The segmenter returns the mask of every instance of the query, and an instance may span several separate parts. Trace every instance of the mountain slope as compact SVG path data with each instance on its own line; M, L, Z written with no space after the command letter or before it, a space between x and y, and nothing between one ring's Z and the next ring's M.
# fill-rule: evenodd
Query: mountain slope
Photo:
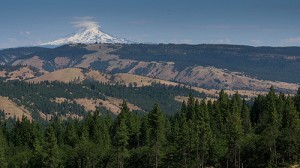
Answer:
M211 67L210 66L222 69L227 69L236 72L241 72L256 78L264 80L281 81L287 82L300 83L300 47L258 47L237 45L213 44L201 44L197 45L177 44L131 44L129 45L124 45L119 49L112 53L119 56L120 59L129 59L139 61L145 61L149 62L154 61L158 62L162 61L167 62L174 62L177 70L182 70L188 67L199 66Z
M175 82L208 89L240 89L244 90L267 91L272 85L280 91L287 93L295 93L299 85L300 80L300 47L258 47L231 45L197 45L151 44L73 44L71 45L65 45L45 51L40 51L16 58L12 61L5 63L6 66L18 65L35 67L36 71L42 73L45 71L51 72L67 68L80 68L87 79L93 79L97 78L106 81L110 78L105 76L114 76L121 73L130 74ZM1 77L5 80L12 78L8 75L11 71L9 68L1 67ZM71 77L65 73L58 73L62 75L57 80ZM89 75L85 73L92 70L97 71L102 73L102 75L95 72ZM143 85L144 80L136 81L136 85ZM18 79L34 79L28 75ZM45 75L42 79L52 79ZM79 73L75 74L77 80ZM40 77L35 80L40 80Z
M40 45L52 45L57 46L67 44L74 44L81 43L85 44L102 43L128 43L130 42L126 40L121 38L117 38L105 33L101 31L99 27L91 27L93 28L88 28L84 29L78 33L75 34L68 37L63 38L50 42L48 42Z

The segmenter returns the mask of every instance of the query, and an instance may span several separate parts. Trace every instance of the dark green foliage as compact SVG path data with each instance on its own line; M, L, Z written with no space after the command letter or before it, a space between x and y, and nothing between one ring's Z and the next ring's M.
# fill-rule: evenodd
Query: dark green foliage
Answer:
M105 100L106 96L124 99L140 107L145 111L150 111L154 102L160 102L163 110L168 114L174 114L180 107L180 103L175 100L174 97L186 95L191 92L198 97L205 97L205 95L189 89L185 87L175 86L170 86L158 84L154 84L151 86L136 88L138 87L127 87L119 84L113 85L89 81L86 81L82 83L76 83L72 82L70 83L52 82L30 83L19 81L10 81L8 82L0 82L0 95L3 96L8 97L19 105L22 105L32 112L35 120L39 120L39 112L56 115L56 111L60 115L65 115L71 112L80 116L85 116L87 111L80 105L75 102L74 99L82 98L97 99ZM69 100L61 103L57 103L53 101L56 98L65 98ZM140 111L139 114L146 114Z
M241 117L241 112L239 108L238 102L235 97L234 97L231 102L231 106L229 114L227 120L227 136L229 148L228 155L229 162L233 163L234 164L229 164L233 167L241 167L240 163L241 163L240 159L241 141L243 135L243 131Z
M25 118L15 123L10 129L5 122L1 124L0 137L0 167L92 167L138 167L142 168L159 167L168 167L172 168L183 167L259 167L286 167L299 164L300 152L300 120L295 101L298 95L292 97L280 94L276 94L273 86L267 95L262 95L254 100L253 106L249 106L246 101L241 99L238 93L230 97L225 92L221 90L219 99L212 101L197 100L190 94L187 103L183 102L181 109L172 116L165 116L157 103L147 115L139 116L134 112L130 111L125 100L120 106L120 113L116 118L103 114L98 109L81 121L61 121L58 116L52 120L50 124L46 126L31 122Z
M294 100L296 108L296 109L299 113L300 115L300 88L299 88L295 97L294 96Z
M123 101L122 105L121 106L121 111L116 120L114 124L113 131L113 141L116 148L117 156L117 162L118 168L123 168L124 166L124 161L126 158L126 157L128 150L129 133L130 119L130 115L131 115L128 107L126 101Z
M279 137L279 145L278 150L280 153L282 158L284 159L282 164L292 163L297 162L297 158L296 160L297 155L300 151L299 150L300 136L299 138L300 132L300 126L299 115L296 110L294 103L290 97L288 97L283 108L284 108L282 121L282 125L281 134Z
M148 121L150 129L150 146L152 149L153 158L152 159L151 158L153 167L157 168L159 164L160 151L163 145L164 145L165 137L164 126L165 128L164 122L165 122L163 113L162 113L158 104L154 104L152 111L148 114Z
M8 163L7 162L6 153L7 147L6 138L2 131L2 129L0 129L0 167L2 168L6 168Z
M79 142L79 138L76 130L74 122L69 123L67 124L65 134L64 132L65 138L64 136L65 144L66 144L70 146L75 147L78 142Z
M45 166L42 167L44 167L55 168L59 166L60 162L59 147L58 149L57 139L55 135L54 129L50 126L46 129L45 138L45 151L47 155L46 154L45 161Z
M241 117L243 129L244 134L248 134L252 133L252 126L250 118L250 111L248 105L247 105L245 100L243 100L243 102L241 112Z
M124 167L141 168L150 168L152 167L150 163L151 158L150 157L149 153L151 153L152 152L150 148L146 146L138 148L130 150L130 156L127 160Z
M42 139L42 136L39 127L40 126L35 123L31 123L26 117L22 117L22 122L18 120L15 125L12 131L12 133L10 137L11 138L11 142L16 146L26 146L32 149L34 149L36 144L40 144Z

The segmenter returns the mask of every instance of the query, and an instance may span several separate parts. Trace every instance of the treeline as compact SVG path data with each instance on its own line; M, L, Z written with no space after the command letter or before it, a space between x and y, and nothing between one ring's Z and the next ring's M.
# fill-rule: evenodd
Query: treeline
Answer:
M299 163L300 155L300 124L299 120L300 104L300 88L296 96L286 96L282 94L276 94L272 87L266 96L259 96L254 100L254 104L250 106L242 99L238 93L230 97L223 91L219 92L219 100L213 101L196 100L191 94L187 102L183 102L181 109L172 116L166 116L160 109L159 104L154 104L153 108L147 115L141 116L130 112L125 100L120 107L120 113L114 121L109 115L100 115L99 111L89 114L84 120L63 122L58 118L53 119L50 125L43 127L35 122L29 122L25 117L22 121L17 121L12 128L8 128L3 121L0 133L0 167L121 167L145 168L150 167L227 167L285 167Z

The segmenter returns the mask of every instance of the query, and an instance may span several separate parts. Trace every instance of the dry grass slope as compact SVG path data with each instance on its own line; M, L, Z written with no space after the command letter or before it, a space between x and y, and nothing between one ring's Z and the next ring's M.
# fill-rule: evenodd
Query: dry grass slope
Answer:
M14 118L19 119L21 120L23 116L27 117L30 120L32 120L32 118L29 111L24 108L25 107L19 106L17 104L10 100L6 97L4 97L0 96L0 109L3 110L4 110L6 119L7 118Z
M70 82L78 79L81 81L85 79L84 74L83 74L81 69L77 68L65 68L67 69L63 69L51 72L41 76L37 77L33 79L27 80L30 82L34 82L49 81L53 81Z
M85 110L90 111L95 111L97 106L103 107L108 110L115 114L118 114L120 111L120 106L122 102L122 100L120 99L110 97L106 97L106 100L94 99L75 99L76 103L77 103L85 107ZM129 103L128 104L129 109L134 110L140 110L142 109L138 107L133 104Z

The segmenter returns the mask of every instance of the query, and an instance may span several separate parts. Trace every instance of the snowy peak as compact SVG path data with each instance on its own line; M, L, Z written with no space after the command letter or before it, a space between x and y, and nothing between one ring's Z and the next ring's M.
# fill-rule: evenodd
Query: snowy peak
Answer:
M121 38L117 38L105 33L101 31L99 27L90 27L84 29L78 33L75 34L68 37L59 39L54 41L42 44L40 45L55 45L55 46L67 44L82 43L86 44L101 43L130 43L129 41Z

